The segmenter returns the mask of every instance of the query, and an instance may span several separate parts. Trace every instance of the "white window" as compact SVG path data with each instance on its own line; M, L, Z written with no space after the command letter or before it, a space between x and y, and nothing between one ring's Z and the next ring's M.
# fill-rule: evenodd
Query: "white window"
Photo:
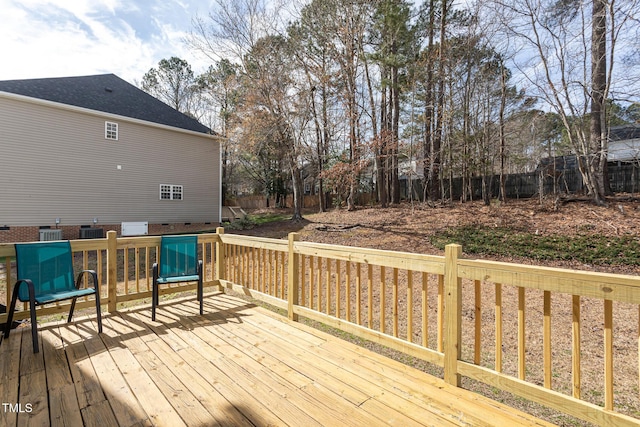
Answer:
M118 124L113 122L105 122L105 139L114 140L118 140Z
M172 199L175 200L182 200L183 192L183 186L179 185L176 185L172 186Z
M160 184L160 193L159 191L160 200L183 200L183 187L184 186L180 185Z
M172 186L170 185L161 184L160 187L160 200L171 200L171 193L172 195L171 188Z

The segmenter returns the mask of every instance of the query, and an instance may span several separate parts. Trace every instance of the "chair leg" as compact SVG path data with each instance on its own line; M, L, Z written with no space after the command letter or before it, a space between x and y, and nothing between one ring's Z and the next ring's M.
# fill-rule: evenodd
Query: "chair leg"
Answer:
M197 296L199 303L199 307L200 315L203 315L203 262L199 260L198 267L198 273L199 277L198 284Z
M39 349L37 333L36 305L34 284L30 281L26 281L28 287L29 299L32 335L33 349L33 353L38 353Z
M158 264L154 263L152 267L152 275L153 279L152 284L152 321L155 321L156 317L156 307L159 301L158 292L158 282L157 284L158 276Z
M34 286L32 282L27 279L23 279L17 281L14 287L6 325L3 337L8 338L11 328L17 300L19 287L24 283L28 287L29 299L30 316L32 327L32 336L33 352L38 354L39 350L37 331L36 306Z
M201 278L198 283L198 297L197 297L199 301L199 309L200 315L203 315L203 282Z
M33 353L38 353L39 349L37 332L36 309L36 304L34 298L30 298L30 312L32 333Z
M77 298L74 297L72 300L68 317L67 323L70 323L72 320L73 315Z
M79 274L76 283L76 288L80 289L81 280L84 274L89 274L92 278L96 307L96 313L98 325L98 332L102 334L101 304L100 306L100 289L96 272L92 270L85 270ZM71 312L72 312L75 304L75 298L72 304ZM71 319L71 313L69 319Z
M152 296L152 321L156 321L156 307L158 303L158 286L157 282L153 281Z
M8 338L11 330L11 326L13 321L13 316L15 311L15 307L17 302L19 284L17 283L14 287L14 289L8 313L7 323L6 324L4 334L4 338Z
M95 297L96 307L96 313L98 325L98 333L102 333L103 329L102 325L101 310L100 297L99 293L99 289L96 289Z

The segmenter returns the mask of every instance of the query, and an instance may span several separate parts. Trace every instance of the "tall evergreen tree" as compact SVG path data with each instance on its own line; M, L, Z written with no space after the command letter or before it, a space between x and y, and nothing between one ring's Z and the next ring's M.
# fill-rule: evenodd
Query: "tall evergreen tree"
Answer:
M157 68L152 68L142 77L142 89L179 111L188 114L194 115L193 100L196 94L195 77L190 65L187 61L176 57L170 57L172 58L160 60Z

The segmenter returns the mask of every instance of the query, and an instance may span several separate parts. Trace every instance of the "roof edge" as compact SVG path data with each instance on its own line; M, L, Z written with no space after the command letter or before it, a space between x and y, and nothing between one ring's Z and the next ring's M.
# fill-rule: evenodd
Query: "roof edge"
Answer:
M79 113L102 117L110 118L119 120L163 129L186 134L204 137L215 140L222 140L227 139L215 133L209 133L199 132L153 122L130 117L72 105L13 93L4 91L0 91L0 98L12 99L23 102L46 106Z

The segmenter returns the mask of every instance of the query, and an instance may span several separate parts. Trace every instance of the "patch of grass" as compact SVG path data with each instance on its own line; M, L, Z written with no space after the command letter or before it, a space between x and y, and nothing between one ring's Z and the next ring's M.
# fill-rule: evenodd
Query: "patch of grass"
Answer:
M259 226L274 222L284 221L290 218L290 215L286 214L270 213L266 213L264 214L248 215L243 218L230 223L225 223L225 227L232 230L240 230L251 229L257 226Z
M273 213L265 213L267 214L249 215L249 217L255 225L262 225L267 223L276 222L287 220L291 218L291 214Z
M236 220L230 223L225 223L224 226L225 228L233 230L241 230L250 229L255 227L255 223L253 222L249 216L245 216L244 218Z
M640 265L640 239L634 236L623 236L607 238L598 235L590 234L571 236L549 235L538 235L524 231L507 228L494 228L486 226L469 225L448 229L432 237L430 243L442 250L447 244L454 243L460 244L465 252L481 255L514 256L540 260L576 260L585 264L608 265Z

